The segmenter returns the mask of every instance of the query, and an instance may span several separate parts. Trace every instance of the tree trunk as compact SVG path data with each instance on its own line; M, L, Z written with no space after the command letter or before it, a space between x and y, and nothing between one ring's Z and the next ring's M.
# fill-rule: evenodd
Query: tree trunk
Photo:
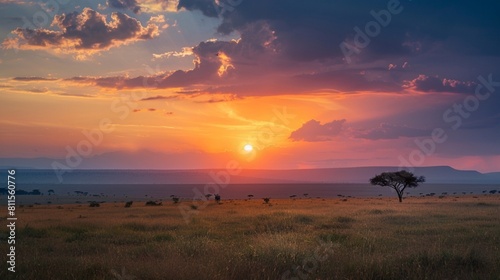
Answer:
M402 191L401 194L398 190L397 195L398 193L399 202L402 203L403 201L403 195Z

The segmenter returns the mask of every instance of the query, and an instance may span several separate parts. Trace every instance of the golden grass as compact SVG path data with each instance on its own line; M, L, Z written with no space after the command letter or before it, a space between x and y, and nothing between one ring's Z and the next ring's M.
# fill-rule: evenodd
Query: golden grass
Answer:
M198 212L189 223L184 220L177 206L184 204L189 207L191 203L185 202L178 204L166 203L162 206L149 206L136 202L129 208L124 208L124 203L106 203L97 208L91 208L86 205L40 206L19 208L17 212L17 273L0 270L0 279L500 279L500 196L452 198L408 198L401 204L394 198L349 199L345 202L338 199L271 199L270 206L257 199L226 201L219 205L214 202ZM6 229L1 229L1 262L6 263Z

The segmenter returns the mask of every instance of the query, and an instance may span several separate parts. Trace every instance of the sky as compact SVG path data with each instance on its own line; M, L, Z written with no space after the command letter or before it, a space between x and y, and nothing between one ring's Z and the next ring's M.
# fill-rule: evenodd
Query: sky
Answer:
M371 166L446 166L483 172L500 172L500 22L498 1L455 1L267 0L49 0L0 0L0 162L2 166L22 162L28 166L61 169L94 168L141 168L174 169L225 168L235 162L244 169L290 169Z

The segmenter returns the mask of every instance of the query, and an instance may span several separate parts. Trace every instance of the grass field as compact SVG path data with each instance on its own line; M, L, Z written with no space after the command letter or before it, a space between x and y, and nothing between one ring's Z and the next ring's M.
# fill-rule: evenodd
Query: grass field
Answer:
M269 206L259 199L224 201L219 206L214 202L198 212L189 223L184 220L177 206L184 204L189 207L191 203L185 202L175 205L171 201L161 206L144 206L144 202L136 202L129 208L124 208L124 203L106 203L93 209L85 205L40 206L19 208L17 212L16 274L6 271L7 233L3 225L1 232L1 259L3 266L0 279L286 279L500 279L500 195L478 197L410 198L401 203L394 198L349 199L345 201L338 199L323 199L271 200Z

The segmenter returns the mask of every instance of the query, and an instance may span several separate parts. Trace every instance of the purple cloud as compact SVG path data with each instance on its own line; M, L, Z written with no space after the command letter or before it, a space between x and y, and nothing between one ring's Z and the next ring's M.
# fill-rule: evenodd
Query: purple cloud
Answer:
M339 120L335 120L331 122L323 124L313 119L303 124L299 129L294 131L290 134L289 139L296 141L318 142L319 141L328 141L341 133L343 126L346 121L345 119Z
M370 129L358 131L355 133L355 137L360 138L373 140L388 139L396 139L404 137L415 137L428 136L430 135L430 131L423 129L414 128L404 125L390 124L386 123L382 123L380 126Z
M467 81L462 81L451 79L442 78L423 75L419 75L418 77L410 81L406 81L404 87L415 90L425 92L441 92L464 93L473 93L477 85L476 83Z

